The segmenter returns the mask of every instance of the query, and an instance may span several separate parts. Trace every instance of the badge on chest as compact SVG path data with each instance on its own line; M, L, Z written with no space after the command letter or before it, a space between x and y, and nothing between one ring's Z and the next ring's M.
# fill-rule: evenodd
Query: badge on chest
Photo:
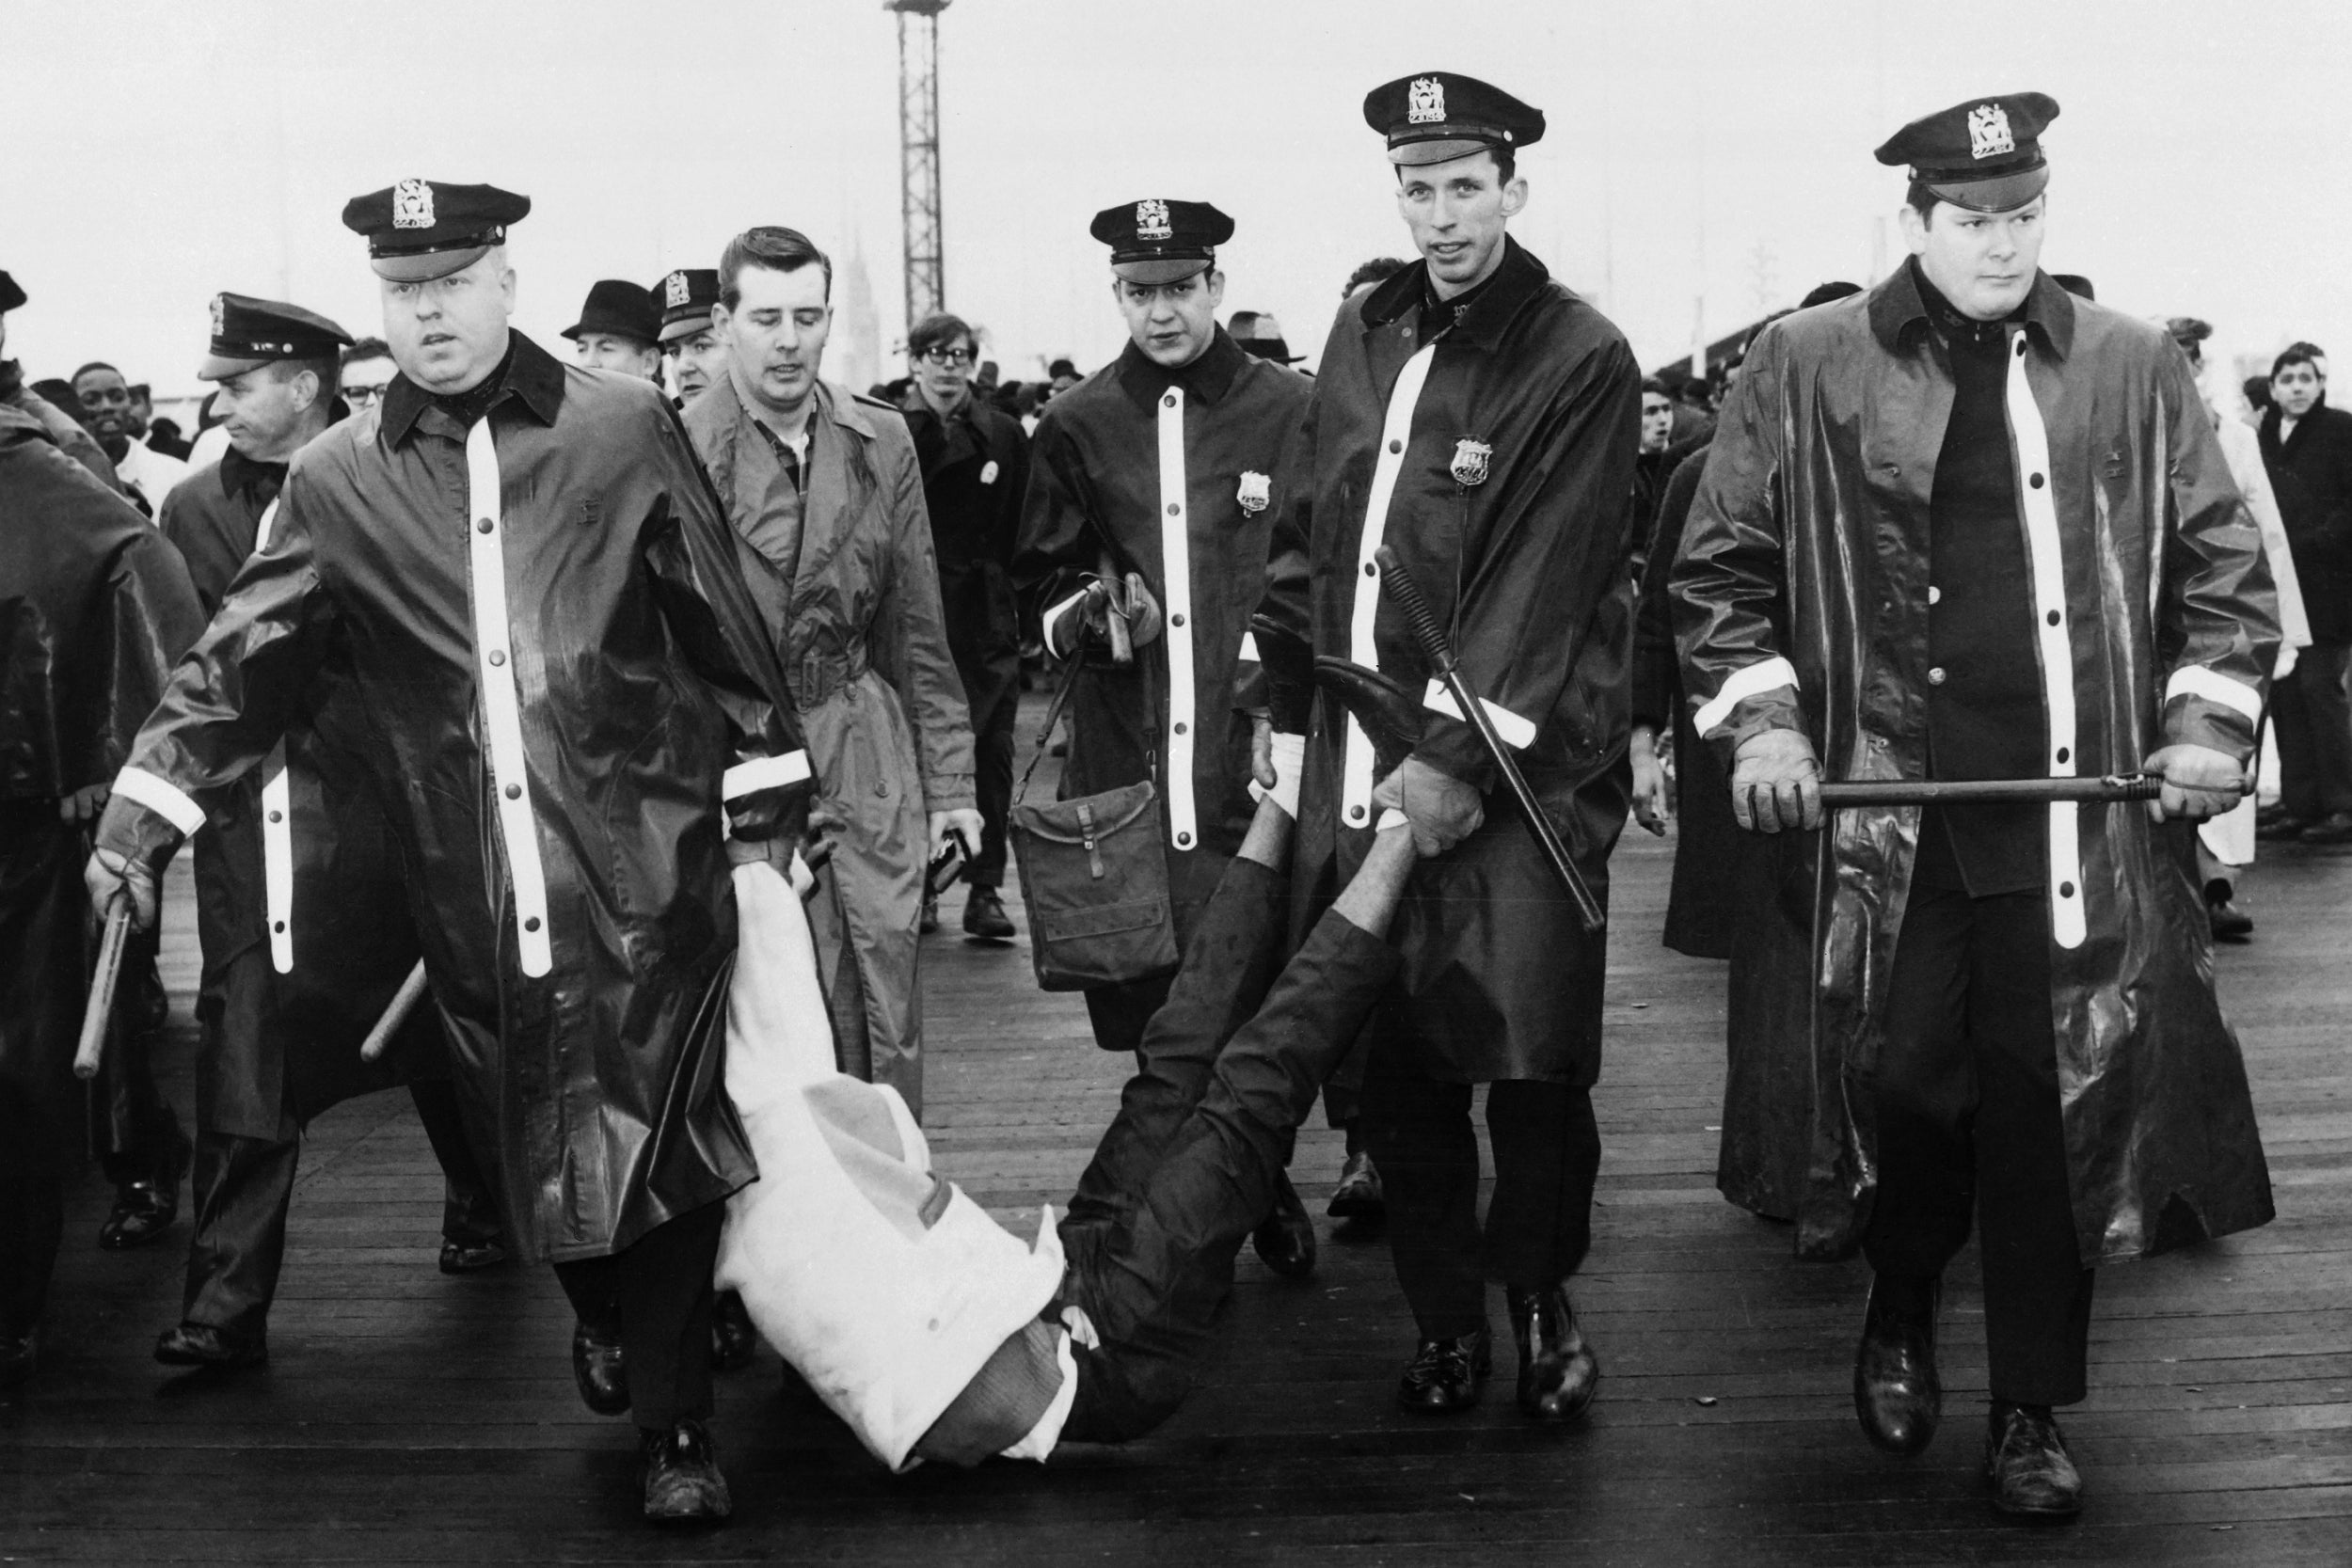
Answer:
M1482 484L1488 476L1490 460L1493 450L1490 444L1466 436L1458 440L1450 467L1451 474L1457 483L1467 487Z
M1270 479L1268 475L1253 471L1245 471L1240 475L1237 489L1237 500L1244 513L1253 515L1263 511L1270 503Z

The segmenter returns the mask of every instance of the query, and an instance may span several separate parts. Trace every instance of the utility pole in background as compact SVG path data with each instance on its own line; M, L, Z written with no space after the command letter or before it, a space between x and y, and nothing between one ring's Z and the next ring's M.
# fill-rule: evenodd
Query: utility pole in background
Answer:
M938 107L937 22L950 0L884 0L883 9L896 14L898 31L905 310L908 327L945 307Z

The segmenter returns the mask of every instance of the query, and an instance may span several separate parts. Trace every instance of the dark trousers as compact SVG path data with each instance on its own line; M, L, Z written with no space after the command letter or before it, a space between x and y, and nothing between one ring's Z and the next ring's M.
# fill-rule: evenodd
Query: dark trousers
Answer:
M2352 813L2352 695L2347 695L2347 670L2352 667L2352 642L2317 642L2300 651L2295 671L2273 687L2272 714L2280 765L2280 809L2291 816L2313 820L2336 813Z
M83 1091L71 1073L88 975L87 900L80 878L87 844L79 829L60 822L56 800L0 800L0 1334L21 1335L39 1325L61 1235L63 1193L69 1161L79 1163Z
M1880 1181L1865 1242L1865 1256L1880 1274L1921 1279L1938 1276L1970 1236L1972 1211L1979 1226L1991 1393L1994 1399L2032 1404L2071 1404L2084 1398L2088 1328L2094 1273L2081 1266L2074 1232L2050 1008L2049 916L2045 895L2039 891L1978 897L1931 878L1929 886L1915 880L1897 946L1875 1094Z
M1375 1022L1363 1090L1362 1131L1384 1183L1391 1243L1398 1279L1424 1338L1451 1338L1486 1327L1486 1285L1489 1279L1539 1290L1556 1285L1574 1274L1589 1247L1591 1201L1600 1158L1600 1143L1587 1085L1502 1080L1488 1085L1486 1120L1495 1165L1495 1189L1483 1228L1477 1212L1481 1157L1471 1117L1472 1085L1432 1079L1420 1069L1417 1043L1396 1011L1386 1008Z
M267 1140L199 1129L192 1186L194 1223L185 1283L183 1320L248 1339L263 1335L283 1262L289 1208L298 1164L299 1136ZM464 1132L454 1089L444 1080L412 1083L409 1091L445 1176L444 1239L456 1243L493 1241L501 1231L493 1197Z
M40 1324L62 1234L63 1185L68 1152L55 1117L33 1098L0 1085L0 1336L22 1336Z
M712 1410L711 1337L713 1278L725 1205L712 1202L653 1228L626 1249L608 1256L556 1263L556 1273L580 1320L600 1334L616 1336L622 1343L633 1419L642 1430L667 1431L680 1418L707 1419Z
M1084 1309L1101 1337L1100 1348L1073 1347L1080 1376L1065 1440L1127 1441L1155 1428L1180 1404L1211 1341L1240 1243L1269 1213L1295 1129L1397 968L1393 950L1336 914L1327 912L1286 967L1278 965L1288 909L1281 877L1250 861L1231 864L1196 928L1183 970L1143 1039L1141 1069L1127 1084L1119 1112L1081 1180L1060 1231L1069 1261L1064 1298Z
M968 865L967 879L972 887L993 890L1001 887L1008 860L1006 830L1013 790L1018 695L1018 681L1008 681L1003 693L987 715L973 713L976 804L983 822L982 839Z

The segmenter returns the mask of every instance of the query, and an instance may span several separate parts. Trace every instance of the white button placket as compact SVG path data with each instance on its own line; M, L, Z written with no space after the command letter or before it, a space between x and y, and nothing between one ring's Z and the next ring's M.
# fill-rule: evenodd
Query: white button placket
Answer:
M2021 329L2010 330L2006 400L2019 468L2018 483L2032 575L2035 626L2043 681L2049 751L2045 759L2049 777L2075 777L2078 766L2077 719L2061 545L2046 429L2027 379L2028 342ZM2060 948L2078 948L2087 936L2085 892L2080 859L2078 805L2056 801L2048 806L2048 852L2053 939Z
M285 743L282 739L276 744L264 765L261 799L265 908L271 960L276 973L290 973L294 960L291 925L294 881L290 782L288 778ZM279 502L274 499L265 508L257 524L253 553L262 553L270 544Z
M531 799L511 642L503 554L500 469L488 419L474 423L466 440L469 485L469 561L477 675L488 744L490 771L514 900L520 968L526 976L544 976L552 969L544 875Z
M1162 569L1166 599L1163 633L1168 675L1168 730L1164 738L1170 841L1178 850L1189 850L1197 844L1197 816L1193 770L1196 691L1192 652L1187 487L1184 436L1184 392L1171 387L1162 394L1157 414L1158 466Z
M1413 417L1432 364L1435 343L1419 348L1402 369L1389 400L1360 536L1355 574L1351 577L1350 659L1368 670L1379 668L1375 634L1380 597L1379 571L1375 556L1383 544L1392 499L1409 440ZM1341 818L1346 828L1371 828L1370 805L1374 784L1375 756L1371 741L1352 716L1346 720Z

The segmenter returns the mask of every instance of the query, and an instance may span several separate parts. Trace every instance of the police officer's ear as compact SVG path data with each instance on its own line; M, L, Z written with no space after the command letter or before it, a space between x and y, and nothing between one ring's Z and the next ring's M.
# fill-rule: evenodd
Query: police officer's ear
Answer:
M1899 211L1899 219L1908 249L1914 255L1925 254L1929 240L1930 216L1910 201L1906 201Z
M316 371L306 368L294 372L288 379L302 408L308 409L320 404L324 382Z
M1208 301L1212 311L1221 309L1225 285L1225 277L1221 270L1213 267L1207 271L1205 282L1208 293Z
M1526 205L1530 192L1527 179L1516 173L1502 186L1501 212L1506 219L1516 216Z

